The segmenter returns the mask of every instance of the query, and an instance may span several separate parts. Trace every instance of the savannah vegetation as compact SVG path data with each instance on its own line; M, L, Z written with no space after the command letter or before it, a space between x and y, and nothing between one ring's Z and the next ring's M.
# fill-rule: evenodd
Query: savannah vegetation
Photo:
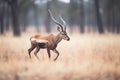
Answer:
M120 80L120 22L120 0L71 0L67 3L60 0L0 0L0 80ZM54 61L56 54L51 51L51 59L49 60L46 50L42 49L38 52L39 60L34 56L34 50L31 54L31 59L29 59L28 50L30 46L30 37L35 34L42 33L48 34L52 33L56 35L58 33L56 24L52 21L48 12L48 8L52 11L55 19L59 21L59 15L61 15L67 24L67 31L69 38L70 36L70 41L62 40L58 45L57 50L59 51L60 55L56 61Z

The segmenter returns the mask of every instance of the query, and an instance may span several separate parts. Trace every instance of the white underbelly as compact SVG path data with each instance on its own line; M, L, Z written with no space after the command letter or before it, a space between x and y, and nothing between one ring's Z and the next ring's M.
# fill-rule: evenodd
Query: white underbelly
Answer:
M49 40L40 39L32 38L31 41L36 41L38 43L47 43L48 41Z

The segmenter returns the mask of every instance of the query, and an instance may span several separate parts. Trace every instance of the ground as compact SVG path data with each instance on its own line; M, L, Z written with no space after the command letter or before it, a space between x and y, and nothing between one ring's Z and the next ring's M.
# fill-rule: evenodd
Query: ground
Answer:
M7 35L5 36L0 36L0 80L120 80L120 35L107 34L103 35L95 34L82 34L84 35L74 34L70 35L71 40L69 41L64 41L64 40L58 45L57 49L60 53L60 56L59 56L57 61L53 61L56 56L56 54L51 51L51 56L52 54L51 60L48 59L47 51L43 49L38 54L40 60L36 60L38 59L34 56L34 51L30 54L32 54L32 58L30 61L27 50L30 46L30 44L29 37L33 34L24 34L20 37L15 37Z

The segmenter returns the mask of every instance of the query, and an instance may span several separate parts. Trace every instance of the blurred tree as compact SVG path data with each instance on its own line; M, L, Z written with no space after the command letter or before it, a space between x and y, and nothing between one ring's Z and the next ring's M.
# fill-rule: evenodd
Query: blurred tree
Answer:
M19 11L18 4L18 0L5 0L9 5L11 7L11 11L12 17L11 15L12 19L12 23L13 31L14 36L20 36L21 34L19 23L18 17L19 15Z
M19 18L19 23L20 23L22 27L22 31L24 31L25 32L28 25L29 20L28 19L28 14L29 10L31 10L34 5L34 1L32 0L21 0L21 2L19 2L19 8L20 12L19 15L20 13Z
M118 0L113 0L111 1L112 5L111 4L112 7L111 12L112 16L111 14L112 18L112 32L117 33L119 33L120 31L120 27L119 29L120 25L120 22L119 24L120 18L120 14L119 16L120 12L120 1Z
M84 1L82 0L70 0L69 9L69 13L70 21L69 19L70 23L70 30L72 33L73 27L74 25L78 25L80 30L80 33L84 33Z
M4 26L6 30L6 31L10 30L9 26L10 22L10 14L11 16L10 12L10 8L8 4L6 3L5 16L5 26Z
M99 33L102 34L100 33L104 33L104 30L101 17L100 8L99 4L99 0L94 0L95 4L96 16L97 24Z
M5 1L8 5L10 8L8 8L6 7L6 16L10 17L8 15L10 14L7 14L7 10L9 12L11 12L11 16L12 24L13 34L16 36L20 36L21 32L20 28L21 24L23 27L21 27L23 31L26 31L26 26L28 25L28 21L31 21L26 18L28 18L28 14L29 10L33 9L34 14L33 17L34 15L34 20L33 20L35 24L37 32L39 30L38 27L38 15L37 17L38 14L37 9L37 5L36 5L34 0L5 0ZM7 19L7 17L6 17L6 26L9 26L8 25L9 21L7 21L8 20L10 19ZM9 28L6 27L6 28L7 29ZM9 11L10 10L12 11Z
M5 11L5 2L2 0L0 2L0 34L4 34L4 23Z
M25 8L21 13L20 18L20 23L22 27L23 25L22 30L22 31L26 32L26 29L28 25L28 20L29 22L28 17L28 10L30 10Z
M35 0L20 0L19 3L19 8L20 12L19 15L20 13L19 17L20 15L19 19L21 20L19 20L22 27L22 29L25 33L27 27L29 24L30 21L32 21L28 19L28 15L31 10L33 13L32 17L33 15L33 19L32 20L36 28L36 31L39 32L40 31L39 28L39 24L38 19L39 17L38 6L39 5L35 4Z
M80 29L80 33L84 33L85 32L84 27L84 0L80 0L79 5L79 10L80 8L79 12L80 10L80 15L77 16L80 16L78 20L79 22L78 21Z
M50 32L51 30L51 22L52 22L48 13L48 9L52 9L51 12L53 9L53 14L55 11L55 15L56 19L60 19L58 18L56 18L60 15L62 15L62 16L65 20L67 22L70 24L70 31L74 30L74 26L78 26L80 32L83 33L85 32L85 28L86 23L88 26L86 26L88 28L90 28L91 25L91 30L94 31L98 30L99 33L104 33L104 29L107 29L109 33L110 32L115 33L120 33L120 22L119 24L120 18L120 1L118 0L85 0L87 1L81 0L70 0L70 3L65 3L59 0L19 0L0 0L0 34L6 33L4 32L7 30L9 30L9 27L12 23L12 29L13 33L15 36L19 36L21 33L21 31L26 31L27 26L32 25L34 25L38 33L39 31L39 25L41 24L45 24L46 32ZM96 26L97 23L97 28Z
M50 19L51 21L50 16L48 12L48 8L49 10L51 6L50 6L52 2L52 0L47 0L46 9L46 16L45 23L46 31L49 33L51 30L50 21Z
M18 6L17 0L13 0L10 2L12 15L12 20L13 26L12 24L13 28L13 34L16 36L20 36L21 34L20 29L18 15L19 17L19 13L18 9L19 11Z
M85 20L84 21L84 25L87 25L85 26L87 30L87 32L93 32L97 30L98 30L96 26L96 17L95 13L96 13L94 4L94 0L87 0L89 1L84 1L84 16Z
M76 8L77 7L75 2L73 1L75 0L70 0L69 9L69 15L70 21L69 19L70 25L70 32L73 32L73 26L75 22L74 23L74 19Z
M37 5L35 5L33 6L34 14L34 20L37 32L40 32L39 27L38 16L38 12Z
M105 4L103 6L104 10L104 14L106 19L105 18L106 22L106 25L109 32L116 33L120 33L120 22L119 24L120 18L120 14L119 16L120 12L120 4L119 6L120 2L119 0L102 0L102 4Z
M0 33L3 34L5 33L5 29L7 32L9 30L10 18L10 8L6 1L2 0L0 2Z

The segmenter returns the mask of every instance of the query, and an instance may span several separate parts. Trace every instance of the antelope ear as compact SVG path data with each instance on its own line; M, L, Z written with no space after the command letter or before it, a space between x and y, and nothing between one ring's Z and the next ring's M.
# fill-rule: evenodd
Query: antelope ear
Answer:
M57 26L57 29L60 33L62 31L59 26Z

